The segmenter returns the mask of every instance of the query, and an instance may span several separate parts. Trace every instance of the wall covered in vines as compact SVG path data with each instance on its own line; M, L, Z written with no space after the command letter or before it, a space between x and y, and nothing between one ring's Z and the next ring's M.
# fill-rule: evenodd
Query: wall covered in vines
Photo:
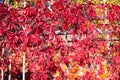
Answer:
M119 4L120 4L119 0L99 0L101 1L95 0L54 0L38 0L26 1L26 4L24 4L18 0L14 1L10 1L8 5L4 0L4 4L0 4L0 73L0 79L3 80L119 80L120 78L120 14L120 8Z

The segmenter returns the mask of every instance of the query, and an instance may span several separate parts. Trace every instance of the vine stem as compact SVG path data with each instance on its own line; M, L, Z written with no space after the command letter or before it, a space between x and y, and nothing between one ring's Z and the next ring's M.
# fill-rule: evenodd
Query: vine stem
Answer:
M10 0L5 0L2 2L6 5L9 5Z
M3 58L4 52L4 48L2 48L2 67L4 63L4 56ZM4 70L1 70L1 80L4 80Z
M27 4L26 0L24 0L23 5L25 8Z
M9 4L10 0L7 0L7 4Z
M23 80L25 80L25 63L26 57L25 53L23 53Z
M110 53L110 37L108 29L106 29L106 32L108 32L106 38L108 42L107 47L108 49L109 61L112 55ZM104 1L105 13L104 11L105 20L105 24L109 24L108 20L107 19L108 14L107 16L108 11L107 13L106 2L108 0L102 0ZM110 72L111 74L111 70L110 68ZM109 63L108 65L110 65ZM111 76L111 75L110 74L110 76ZM109 79L109 78L108 77L108 79Z
M11 57L10 55L10 59L9 62L10 60L9 69L9 73L8 80L11 80L11 70L12 66L11 61L12 63Z

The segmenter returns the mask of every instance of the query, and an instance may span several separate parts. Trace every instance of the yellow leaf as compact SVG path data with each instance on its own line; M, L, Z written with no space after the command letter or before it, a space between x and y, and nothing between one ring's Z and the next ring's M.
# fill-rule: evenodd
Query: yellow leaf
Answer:
M60 68L61 66L62 71L66 72L67 68L66 64L64 63L60 63Z
M101 75L100 76L101 79L109 78L110 76L110 72L106 72Z
M60 56L61 56L60 51L61 50L58 50L54 57L55 62L59 62Z
M113 56L117 56L117 54L119 53L115 52L114 51Z
M84 0L71 0L74 2L83 4L84 2Z
M118 5L120 5L120 0L106 0L107 2L107 4Z
M100 78L103 79L111 77L110 76L110 72L109 67L106 60L103 61L105 62L102 62L104 70L104 73L100 75Z
M60 72L59 71L55 71L57 72L54 74L54 77L59 77L60 76Z

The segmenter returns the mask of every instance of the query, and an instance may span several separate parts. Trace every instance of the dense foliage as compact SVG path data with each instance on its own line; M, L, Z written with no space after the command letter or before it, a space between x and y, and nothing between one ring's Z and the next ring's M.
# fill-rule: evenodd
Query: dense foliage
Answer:
M0 61L0 70L4 70L6 80L9 72L8 67L11 59L12 63L12 72L11 70L13 80L21 80L22 76L22 68L23 58L24 53L26 56L26 80L67 80L65 79L74 80L81 80L79 79L88 80L101 80L105 79L114 80L119 80L120 78L120 21L120 6L116 5L101 4L97 5L88 1L86 3L82 4L70 2L69 0L56 0L54 4L51 7L52 10L46 7L44 0L39 0L34 4L37 6L28 5L25 7L20 9L16 8L13 8L0 4ZM2 49L5 48L4 55L2 55ZM2 60L2 59L4 59L4 65ZM107 14L104 12L107 11Z

